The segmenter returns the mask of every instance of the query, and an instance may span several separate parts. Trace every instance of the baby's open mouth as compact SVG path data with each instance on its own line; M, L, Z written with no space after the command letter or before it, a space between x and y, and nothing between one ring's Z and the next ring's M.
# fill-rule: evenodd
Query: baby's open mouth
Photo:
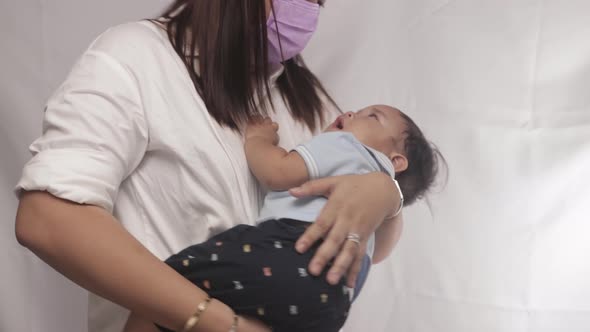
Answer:
M342 117L338 117L335 122L335 127L341 130L343 129L343 124Z

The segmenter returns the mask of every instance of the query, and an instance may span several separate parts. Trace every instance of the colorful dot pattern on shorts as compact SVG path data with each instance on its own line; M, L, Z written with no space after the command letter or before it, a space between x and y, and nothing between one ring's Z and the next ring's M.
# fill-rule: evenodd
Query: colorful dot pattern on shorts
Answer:
M215 237L209 241L195 246L195 250L187 250L178 254L175 259L176 269L194 283L215 298L222 300L225 296L236 298L237 305L229 304L238 313L255 316L275 328L279 327L269 322L278 322L277 317L291 317L291 323L306 325L312 312L334 312L334 319L341 319L350 304L351 289L340 284L336 286L323 285L318 281L324 278L312 276L307 269L310 260L294 252L294 240L279 240L273 239L265 242L250 238L244 241L238 241L233 237ZM261 291L271 295L256 296Z

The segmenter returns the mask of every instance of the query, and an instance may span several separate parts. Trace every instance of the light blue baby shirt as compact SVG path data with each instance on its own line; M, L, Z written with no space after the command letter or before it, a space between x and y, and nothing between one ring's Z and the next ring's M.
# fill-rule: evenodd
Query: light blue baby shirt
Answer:
M294 149L304 160L311 180L332 176L358 174L364 174L372 172L385 172L394 178L395 174L392 162L383 153L364 145L352 134L348 132L339 131L335 132L327 132L316 136L306 143L299 145ZM290 195L288 191L270 191L266 196L257 223L269 220L286 218L310 222L315 222L327 200L324 196L317 196L305 198L296 198ZM367 242L367 254L372 257L374 250L374 233Z

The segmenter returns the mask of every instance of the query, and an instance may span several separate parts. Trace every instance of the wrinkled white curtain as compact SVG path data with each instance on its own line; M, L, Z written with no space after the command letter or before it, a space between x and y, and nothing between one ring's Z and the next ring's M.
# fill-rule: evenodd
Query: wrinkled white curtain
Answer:
M330 0L322 12L320 28L305 53L306 59L344 109L356 109L372 103L394 104L413 117L429 138L438 145L449 163L449 182L442 192L430 195L430 208L423 202L405 210L406 227L400 243L388 261L374 267L368 283L351 314L345 332L473 332L590 332L590 177L590 0ZM169 2L156 0L50 1L1 1L0 40L0 185L0 262L3 270L0 280L0 330L30 332L85 331L85 294L20 248L14 239L13 228L16 200L10 193L28 156L27 145L39 134L44 101L65 77L72 63L98 33L113 24L152 16Z

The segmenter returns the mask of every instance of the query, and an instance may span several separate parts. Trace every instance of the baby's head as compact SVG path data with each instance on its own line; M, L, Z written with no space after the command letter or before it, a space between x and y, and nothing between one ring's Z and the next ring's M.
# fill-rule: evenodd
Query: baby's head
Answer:
M348 112L339 116L325 131L344 131L352 133L360 142L384 154L392 161L396 174L396 178L403 192L406 205L410 205L423 196L433 184L438 172L438 165L439 157L444 163L444 159L438 149L429 142L412 119L398 109L385 105L371 105L357 112Z

